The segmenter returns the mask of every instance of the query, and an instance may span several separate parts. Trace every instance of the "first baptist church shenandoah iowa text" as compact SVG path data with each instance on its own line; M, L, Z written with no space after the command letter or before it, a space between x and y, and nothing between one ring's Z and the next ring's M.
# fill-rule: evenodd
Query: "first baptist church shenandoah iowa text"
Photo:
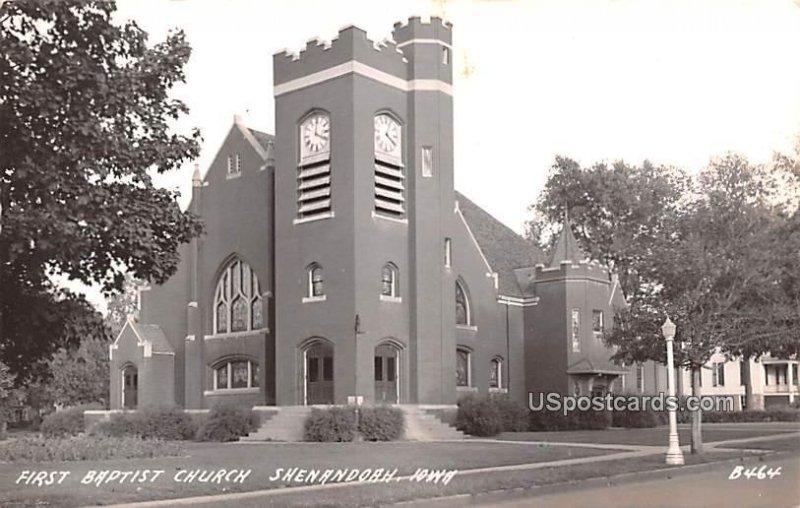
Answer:
M204 177L195 169L190 210L204 220L206 233L181 247L179 270L163 285L141 288L138 320L130 318L111 348L111 409L166 404L201 410L222 402L260 406L294 406L347 403L350 396L363 397L364 403L452 405L465 393L504 393L523 403L530 391L588 394L622 390L641 381L642 372L612 364L601 334L613 324L613 309L626 304L615 277L603 266L586 258L566 224L549 257L454 189L451 25L435 17L428 21L416 17L394 26L393 40L375 44L358 27L343 28L332 42L311 41L300 54L278 53L273 58L276 133L272 135L250 129L237 117Z

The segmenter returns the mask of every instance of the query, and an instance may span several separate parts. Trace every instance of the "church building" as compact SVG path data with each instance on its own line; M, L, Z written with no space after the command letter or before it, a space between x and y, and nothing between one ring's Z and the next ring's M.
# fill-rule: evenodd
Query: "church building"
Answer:
M585 394L624 389L625 370L610 363L600 335L612 326L614 308L625 304L618 282L603 265L587 260L566 223L553 254L547 256L454 189L452 25L435 17L428 21L415 17L394 26L392 40L373 43L359 27L345 27L332 42L310 41L300 54L278 53L273 58L276 134L252 130L237 117L204 177L195 170L190 210L202 218L206 233L181 247L178 271L164 284L142 289L138 320L130 319L111 347L111 409L167 404L202 410L220 402L265 406L344 404L356 397L369 404L453 405L465 393L505 393L523 403L530 390Z

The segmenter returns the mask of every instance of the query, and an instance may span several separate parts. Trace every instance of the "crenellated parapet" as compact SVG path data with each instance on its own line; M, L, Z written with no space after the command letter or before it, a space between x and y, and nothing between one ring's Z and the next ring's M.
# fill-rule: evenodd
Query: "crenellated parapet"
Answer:
M362 70L368 68L389 79L398 78L403 81L424 80L438 80L450 85L452 81L451 59L452 45L452 25L438 17L429 18L413 17L402 23L395 23L391 38L380 40L371 40L365 31L352 25L341 28L336 37L329 41L316 38L309 40L303 49L295 52L284 50L273 55L274 84L280 94L282 84L302 82L302 78L312 75L323 76L328 73L333 77L339 76L360 66Z
M368 37L366 31L352 25L341 28L337 36L330 41L326 41L316 38L309 40L304 49L298 52L284 50L273 55L274 84L278 85L316 73L354 62L358 62L401 79L407 79L407 61L403 53L392 40L375 41Z
M536 264L534 278L537 283L548 282L567 279L577 279L592 280L610 284L611 278L608 268L595 260L585 260L576 262L574 261L566 260L561 262L558 267L547 267L542 264Z
M403 22L398 22L394 24L392 35L395 41L399 44L415 39L432 39L439 40L447 44L452 44L452 24L448 21L444 20L439 17L433 17L426 19L419 16L414 16Z

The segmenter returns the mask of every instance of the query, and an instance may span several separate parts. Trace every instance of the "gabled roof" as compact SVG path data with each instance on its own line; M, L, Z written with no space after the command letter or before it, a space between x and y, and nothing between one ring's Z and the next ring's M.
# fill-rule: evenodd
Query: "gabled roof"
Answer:
M545 257L539 248L516 233L460 193L456 192L456 199L460 210L479 247L492 270L498 274L498 294L509 296L523 296L515 275L514 270L525 267L531 267L544 262Z
M134 325L141 337L152 345L152 351L156 352L169 353L174 352L164 333L158 325L134 323Z
M608 361L601 361L602 365L596 365L587 358L583 357L569 366L566 371L567 374L601 374L620 375L626 373L627 370Z
M578 262L588 259L588 255L582 250L574 236L571 229L571 223L567 218L563 227L555 247L552 253L551 261L549 265L552 268L558 268L562 261L567 261Z
M251 128L247 128L253 136L261 147L266 151L267 151L270 144L274 142L274 136L270 134L266 133Z
M111 346L112 350L117 348L118 343L128 328L132 331L137 340L138 345L145 347L145 356L150 356L151 352L161 353L174 354L174 350L161 329L158 325L137 323L132 317L128 317L127 321Z

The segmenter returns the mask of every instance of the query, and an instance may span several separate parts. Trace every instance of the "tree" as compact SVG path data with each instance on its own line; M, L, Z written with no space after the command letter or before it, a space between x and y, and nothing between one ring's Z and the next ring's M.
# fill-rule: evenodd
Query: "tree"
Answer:
M9 367L0 361L0 439L4 439L9 415L9 406L12 399L14 382L14 376L10 371Z
M24 352L24 362L31 363L50 354L52 339L62 337L57 319L40 324L36 319L53 314L60 316L64 301L76 305L76 297L55 291L49 277L57 273L90 284L99 284L109 293L123 289L125 271L142 280L164 281L175 271L178 260L177 247L202 232L198 218L179 209L175 192L154 187L152 173L170 171L198 154L199 133L174 134L171 127L188 111L186 105L168 95L174 85L185 80L183 70L191 52L182 32L172 32L164 41L149 47L146 33L132 22L117 26L111 21L116 7L113 1L89 0L8 0L0 5L0 221L0 351L21 381L26 378L17 355Z
M108 402L109 388L109 347L110 341L101 339L89 339L84 341L76 348L60 348L47 363L52 376L47 388L55 403L70 406L92 403L101 403L105 408Z
M126 274L125 281L122 291L112 296L108 301L108 310L105 321L110 331L110 335L112 339L116 338L124 326L129 316L134 315L138 312L138 288L142 283L133 278L130 274Z
M743 287L737 292L730 292L739 298L720 313L720 321L726 324L728 336L722 347L728 357L741 359L744 370L746 408L763 409L763 400L756 398L753 392L750 373L750 360L769 354L787 358L800 353L800 340L797 336L800 325L800 212L797 205L800 194L800 166L797 158L777 155L772 165L754 168L746 162L729 157L720 164L710 180L704 182L710 202L717 210L718 220L731 230L730 235L738 238L739 277L743 280Z
M670 167L653 165L646 161L639 167L619 161L611 165L599 163L589 168L581 168L577 161L558 155L551 169L547 182L534 207L540 220L528 224L529 236L536 237L538 231L551 229L562 222L567 210L573 226L573 233L591 257L606 264L619 275L623 291L630 297L649 288L642 282L652 278L645 270L649 267L639 261L653 255L659 245L668 241L667 224L684 202L691 182L684 172ZM549 246L540 242L542 248Z
M698 396L700 370L718 349L731 355L742 355L744 350L736 344L748 344L755 356L777 349L791 349L792 325L796 333L796 302L782 296L791 292L786 286L785 275L796 267L796 251L785 243L778 249L775 233L780 224L772 207L786 207L773 191L776 187L773 172L749 164L746 159L730 154L716 160L693 182L678 170L645 164L640 168L617 163L610 168L602 163L585 170L569 159L558 158L537 208L553 221L560 217L565 205L577 224L575 234L593 256L606 262L619 272L629 307L617 313L614 329L605 340L616 349L613 359L627 363L655 360L665 364L665 345L659 329L667 314L677 323L676 364L692 371L692 392ZM699 411L693 417L693 451L701 451Z

